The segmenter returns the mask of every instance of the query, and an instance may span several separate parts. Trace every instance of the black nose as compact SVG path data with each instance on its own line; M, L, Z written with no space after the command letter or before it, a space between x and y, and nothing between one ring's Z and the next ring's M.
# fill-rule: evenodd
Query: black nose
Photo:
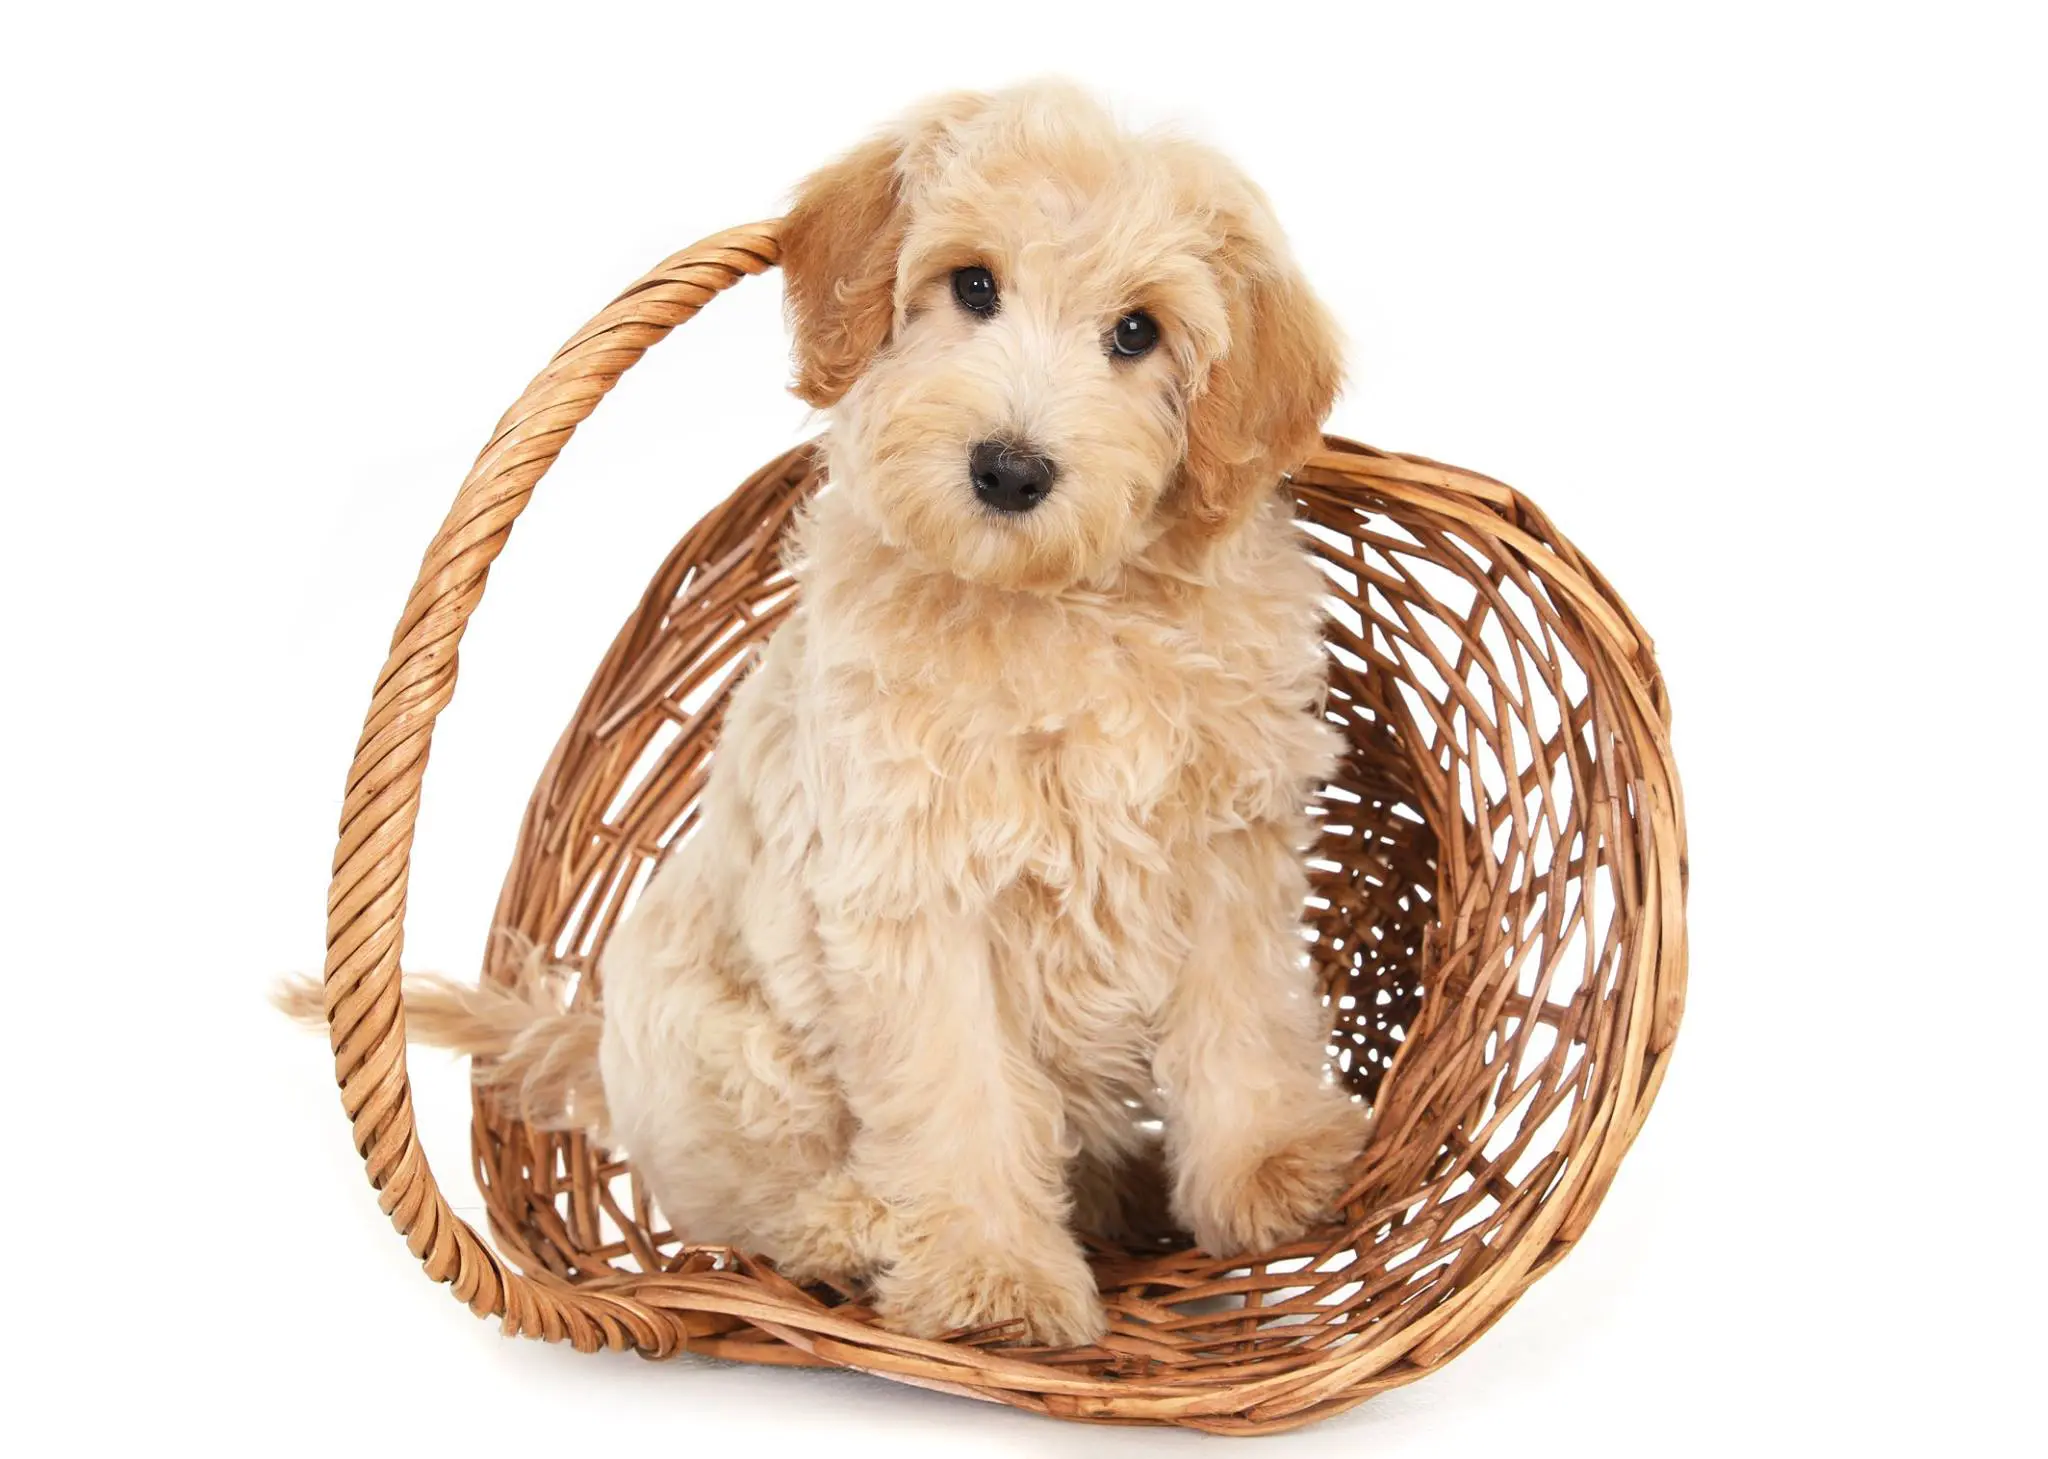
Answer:
M970 454L970 475L979 500L998 510L1011 514L1032 511L1049 493L1057 470L1053 462L1026 444L988 439L975 445Z

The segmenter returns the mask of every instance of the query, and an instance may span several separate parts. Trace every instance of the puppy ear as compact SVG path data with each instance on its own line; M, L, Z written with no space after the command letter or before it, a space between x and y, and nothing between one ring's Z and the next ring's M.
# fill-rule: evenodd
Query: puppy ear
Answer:
M902 151L897 139L880 136L813 174L801 185L781 227L781 263L785 276L785 307L794 342L795 394L813 407L828 407L841 398L887 339L892 318L895 262L904 229L897 164Z
M986 105L986 97L964 92L937 99L887 131L811 175L799 187L780 229L781 265L785 275L785 306L794 341L795 395L816 408L837 403L887 341L893 320L897 260L905 233L911 195L932 172L952 128Z
M1341 344L1333 319L1308 285L1272 228L1257 226L1231 230L1216 264L1227 292L1229 340L1190 405L1179 498L1184 513L1201 531L1221 535L1320 445L1320 429L1342 382Z

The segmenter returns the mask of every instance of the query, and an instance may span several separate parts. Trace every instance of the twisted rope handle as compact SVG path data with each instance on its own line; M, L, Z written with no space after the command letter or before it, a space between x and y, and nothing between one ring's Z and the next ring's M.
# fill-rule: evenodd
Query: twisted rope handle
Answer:
M408 1081L401 962L411 846L434 722L454 695L459 641L514 522L576 428L644 352L738 280L773 268L779 253L775 222L718 233L674 255L629 287L564 345L504 416L468 474L423 561L381 672L349 775L330 887L324 1002L342 1100L379 1202L434 1281L448 1283L477 1314L502 1316L507 1330L594 1346L668 1348L673 1340L647 1308L596 1292L536 1281L510 1269L446 1203L419 1142Z

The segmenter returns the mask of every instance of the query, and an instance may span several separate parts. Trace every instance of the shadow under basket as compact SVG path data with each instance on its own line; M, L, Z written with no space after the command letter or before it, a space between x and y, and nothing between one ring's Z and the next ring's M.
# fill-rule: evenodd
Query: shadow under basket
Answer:
M1338 1217L1289 1247L1226 1261L1183 1247L1095 1252L1112 1330L1098 1346L1022 1349L994 1330L921 1341L881 1329L856 1293L797 1288L748 1252L685 1244L664 1228L628 1164L580 1137L532 1131L477 1100L472 1150L495 1245L453 1215L419 1145L407 1080L400 961L411 840L433 723L455 689L457 644L513 521L578 424L643 352L728 286L777 262L776 224L717 235L663 262L571 339L500 422L428 551L376 690L349 781L330 898L326 1002L343 1101L374 1187L429 1275L511 1332L662 1357L686 1351L757 1363L836 1366L1071 1419L1176 1424L1235 1434L1296 1427L1428 1374L1477 1338L1584 1233L1661 1084L1681 1013L1685 965L1683 820L1664 689L1647 636L1609 585L1529 502L1491 478L1333 438L1290 481L1308 546L1331 580L1329 717L1349 736L1349 759L1311 803L1319 830L1307 918L1339 1076L1377 1108L1377 1126ZM590 968L655 863L693 824L728 694L795 599L777 542L817 475L805 448L758 471L677 545L605 658L532 795L496 921L580 971L579 1006L602 997ZM512 953L495 943L483 975L508 977Z

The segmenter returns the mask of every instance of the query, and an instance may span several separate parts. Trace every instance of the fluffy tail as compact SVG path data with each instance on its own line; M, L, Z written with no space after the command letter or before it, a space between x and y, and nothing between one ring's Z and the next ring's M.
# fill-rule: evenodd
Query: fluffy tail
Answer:
M402 985L409 1041L456 1051L473 1059L472 1082L489 1091L504 1111L538 1129L590 1131L602 1141L609 1123L597 1058L603 1020L597 1011L566 1009L564 997L569 972L522 939L511 982L468 986L434 975L407 974ZM310 978L284 979L272 995L275 1005L294 1020L315 1028L326 1024L323 985Z

